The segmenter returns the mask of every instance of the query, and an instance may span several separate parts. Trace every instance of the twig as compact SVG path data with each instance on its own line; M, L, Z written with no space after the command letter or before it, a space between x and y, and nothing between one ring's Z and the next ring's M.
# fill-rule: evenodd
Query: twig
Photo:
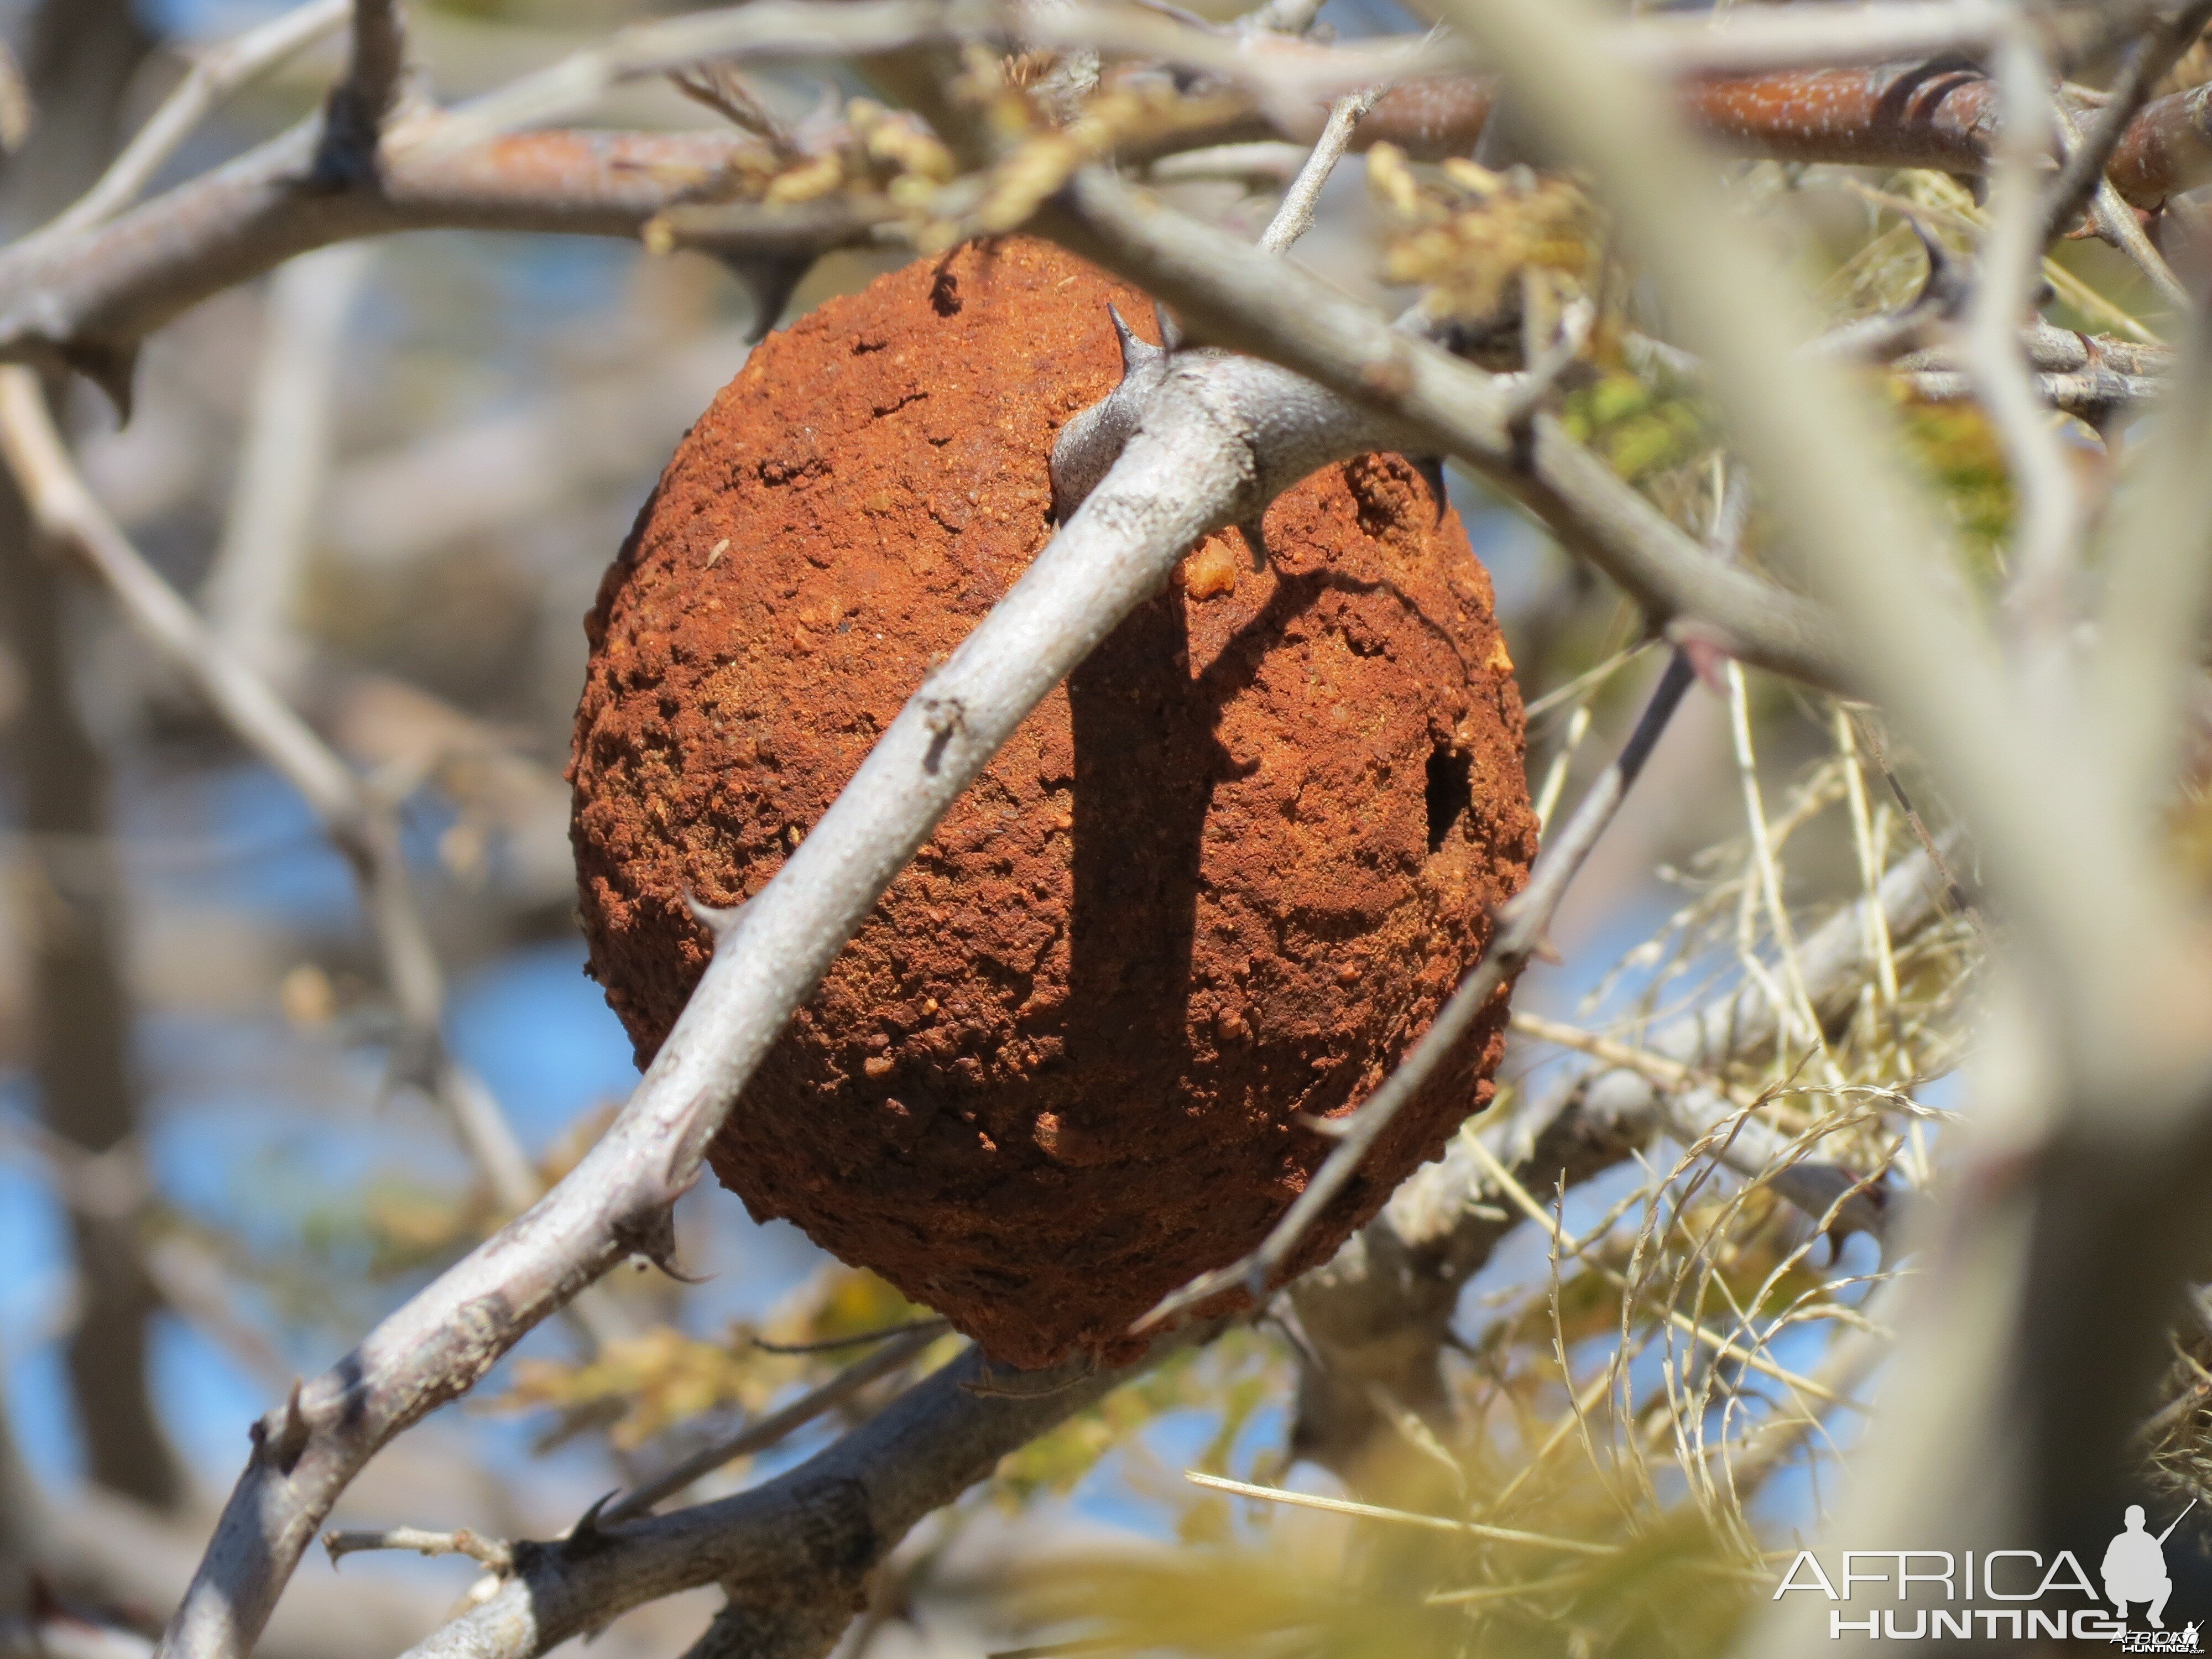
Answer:
M1316 1221L1356 1174L1375 1142L1455 1049L1499 989L1516 975L1542 937L1571 882L1611 821L1696 676L1686 653L1677 649L1662 672L1643 714L1614 763L1595 780L1559 836L1545 844L1525 888L1499 911L1494 934L1482 957L1381 1089L1335 1127L1339 1142L1261 1245L1237 1261L1200 1276L1161 1301L1131 1328L1139 1334L1239 1287L1257 1301Z
M118 399L128 396L130 368L141 338L203 300L305 251L348 240L411 229L461 228L635 238L658 215L707 191L723 177L775 166L766 141L727 131L695 134L540 133L469 149L434 161L408 151L390 134L379 178L372 184L333 184L315 173L318 122L310 122L103 225L66 236L38 236L0 252L0 358L61 360L92 376ZM884 206L842 198L725 216L711 241L715 252L738 264L817 252L864 235Z
M2104 369L2075 374L2043 374L2031 377L2032 393L2039 403L2064 414L2075 416L2094 426L2102 424L2113 416L2144 406L2156 399L2162 382ZM1912 370L1897 375L1899 387L1923 403L1953 403L1970 400L1980 395L1977 380L1966 372L1955 370Z
M2194 299L2150 239L2135 208L2122 198L2110 179L2099 175L2089 197L2090 218L2100 233L2132 260L2168 304L2186 313ZM2070 158L2082 148L2079 129L2063 103L2053 103L2053 112Z
M1826 687L1848 686L1856 678L1823 611L1749 573L1717 562L1569 434L1556 417L1540 411L1516 432L1510 396L1493 380L1425 341L1397 329L1319 279L1155 201L1101 170L1086 168L1035 228L1171 304L1186 324L1218 343L1295 368L1356 405L1386 411L1413 428L1391 443L1458 457L1537 515L1571 552L1604 570L1640 605L1654 624L1694 623L1701 637L1742 659Z
M1374 106L1382 89L1377 87L1340 99L1331 111L1328 123L1297 178L1293 180L1258 244L1263 252L1279 256L1285 252L1311 226L1319 194L1348 147L1355 125Z
M750 1346L757 1351L787 1356L836 1352L879 1342L926 1330L940 1334L950 1328L949 1322L939 1317L918 1320L847 1336L794 1343L775 1342L757 1337L750 1339Z
M944 1321L922 1322L869 1357L853 1364L787 1405L731 1435L705 1446L599 1510L599 1521L612 1525L645 1512L718 1468L776 1444L802 1427L848 1401L874 1382L899 1371L922 1355L945 1331Z
M321 1540L334 1566L348 1554L362 1552L410 1550L427 1557L457 1554L474 1559L498 1575L506 1576L514 1569L514 1547L501 1540L484 1537L465 1528L446 1532L434 1532L410 1527L397 1527L386 1529L332 1529L323 1534Z
M763 1486L670 1515L635 1518L617 1528L578 1528L564 1543L538 1547L495 1594L410 1651L403 1659L536 1659L574 1634L604 1626L628 1608L697 1584L725 1584L735 1611L802 1604L826 1611L825 1630L799 1651L823 1654L850 1616L866 1573L890 1555L916 1522L992 1472L1001 1457L1097 1401L1184 1345L1212 1335L1203 1329L1160 1343L1138 1364L1113 1371L1070 1365L1040 1380L1062 1379L1067 1385L1012 1398L971 1390L983 1362L973 1349L909 1389L876 1416L803 1464Z
M1133 608L1156 592L1188 550L1211 531L1246 521L1316 467L1393 443L1395 428L1272 365L1187 351L1149 385L1137 430L1097 487L952 657L929 676L777 876L720 932L711 962L631 1099L602 1138L548 1195L395 1310L356 1350L306 1387L294 1412L268 1419L165 1640L173 1659L242 1659L315 1529L355 1475L387 1441L439 1404L464 1394L527 1331L633 1253L666 1261L674 1248L670 1206L696 1180L706 1150L755 1068L890 883L1020 722Z
M2048 158L2054 113L2045 63L2023 25L2006 33L1993 55L2005 112L1990 197L1990 230L1983 246L1978 286L1966 321L1968 364L2002 443L2020 505L2006 603L2021 639L2041 654L2065 626L2067 565L2075 550L2083 508L2074 472L2019 345L2019 324L2030 309L2045 248L2041 175Z
M2014 13L2002 0L1950 0L1950 3L1844 3L1802 8L1732 8L1716 18L1645 19L1632 28L1607 32L1620 59L1644 73L1662 77L1743 76L1847 64L1881 64L1977 52L2008 25Z
M1414 1173L1376 1218L1328 1265L1297 1281L1290 1292L1304 1329L1321 1351L1327 1370L1303 1375L1295 1442L1334 1468L1358 1464L1373 1413L1365 1391L1329 1386L1334 1377L1379 1378L1399 1399L1435 1399L1443 1388L1439 1369L1463 1285L1486 1265L1516 1220L1493 1201L1504 1195L1465 1143L1479 1133L1526 1188L1546 1191L1579 1187L1620 1166L1663 1133L1694 1146L1718 1126L1730 1126L1720 1144L1723 1162L1758 1160L1757 1174L1788 1152L1729 1098L1695 1085L1669 1097L1644 1074L1597 1066L1451 1143L1443 1160ZM1864 896L1806 937L1801 954L1808 993L1825 1021L1850 1007L1875 964L1867 955L1867 910L1878 907L1893 945L1905 945L1942 920L1946 879L1926 853L1913 852L1883 874L1877 893ZM1640 1052L1672 1060L1700 1073L1717 1073L1775 1042L1781 1012L1754 982L1743 981L1710 1002L1665 1021L1641 1036ZM1837 1182L1815 1181L1810 1166L1796 1164L1770 1177L1775 1190L1817 1220L1836 1202ZM1871 1194L1852 1194L1836 1218L1841 1227L1879 1235L1886 1218Z
M1820 1383L1788 1370L1754 1349L1745 1349L1671 1305L1660 1310L1662 1317L1672 1326L1713 1349L1720 1358L1735 1360L1796 1390L1810 1395L1831 1405L1848 1403ZM1552 1238L1556 1248L1565 1250L1571 1244L1555 1218L1536 1202L1525 1186L1478 1138L1470 1143L1477 1160L1486 1165L1487 1174L1537 1227ZM1593 1262L1591 1269L1625 1292L1633 1288L1626 1276L1610 1267Z
M542 1188L514 1134L483 1086L450 1055L442 1041L443 979L407 876L396 816L374 797L261 677L222 647L198 615L146 562L82 483L56 429L38 379L29 369L0 367L0 452L27 497L42 533L76 551L118 600L132 626L192 681L231 731L301 791L354 870L381 954L403 1032L399 1066L444 1107L501 1205L518 1212L533 1201Z
M302 665L297 614L306 567L331 466L337 385L347 324L374 258L369 246L350 244L301 257L281 269L269 283L250 404L246 410L234 488L220 542L201 589L201 603L216 639L279 687L289 685Z
M309 0L257 28L198 54L185 78L153 113L90 189L40 232L42 236L66 236L101 223L130 205L207 115L229 95L262 73L337 30L349 15L350 0Z
M386 119L398 100L405 69L406 46L402 0L353 0L351 50L347 73L328 96L316 166L318 174L327 179L372 185L379 167L380 142Z
M2106 172L2123 139L2158 83L2212 21L2212 0L2191 0L2169 18L2154 24L2129 54L2087 137L2077 137L2045 198L2044 241L2065 234L2092 198L2111 185Z

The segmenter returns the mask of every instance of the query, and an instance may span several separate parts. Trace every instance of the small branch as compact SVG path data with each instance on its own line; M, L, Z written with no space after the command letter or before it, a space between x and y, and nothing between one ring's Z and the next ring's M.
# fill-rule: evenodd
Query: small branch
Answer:
M1382 1086L1352 1114L1332 1125L1340 1141L1261 1246L1237 1261L1200 1276L1162 1300L1131 1328L1140 1334L1240 1286L1257 1302L1297 1249L1306 1234L1357 1173L1365 1157L1400 1111L1423 1090L1438 1066L1446 1061L1497 994L1516 978L1546 930L1572 881L1616 812L1696 676L1686 653L1678 649L1671 657L1632 732L1615 761L1592 785L1571 819L1542 849L1526 887L1503 908L1484 955Z
M849 1400L873 1382L900 1371L920 1357L944 1334L943 1321L923 1322L867 1358L851 1365L793 1401L732 1434L701 1449L609 1504L599 1516L602 1524L614 1524L644 1513L709 1473L740 1457L763 1451Z
M37 234L42 236L66 236L101 223L129 206L216 106L261 74L336 31L349 16L349 0L309 0L253 30L198 55L185 77L153 113L89 191Z
M433 1408L468 1391L526 1333L634 1252L665 1261L673 1248L670 1206L697 1178L705 1152L747 1080L856 928L965 788L1044 696L1137 605L1158 592L1190 548L1212 531L1250 520L1277 495L1328 463L1394 444L1399 428L1272 365L1193 350L1178 354L1149 392L1138 428L1109 471L982 623L915 693L784 867L718 937L714 954L676 1024L616 1122L550 1193L386 1318L355 1351L305 1387L293 1411L265 1423L164 1642L173 1659L243 1659L316 1528L355 1475L386 1443Z
M2046 242L2067 232L2094 198L2112 188L2106 172L2154 88L2212 21L2212 0L2190 0L2175 15L2155 25L2135 46L2108 92L2108 98L2086 137L2078 137L2046 196L2043 240Z
M760 1352L787 1356L838 1352L925 1331L941 1335L951 1328L948 1322L940 1318L929 1318L842 1337L793 1343L774 1342L757 1337L750 1339L750 1346Z
M381 137L386 120L398 103L406 66L404 20L400 0L353 0L351 52L347 75L332 90L326 102L316 167L319 177L355 184L373 184L379 167Z
M775 168L767 142L744 134L538 133L458 151L434 161L390 145L377 185L332 187L315 175L315 126L310 123L103 225L65 236L39 236L0 252L0 358L60 360L90 374L118 397L127 393L130 365L142 337L211 295L317 246L407 230L456 228L634 238L656 216L707 191L733 172ZM729 262L809 256L864 236L882 210L840 198L782 208L750 207L742 222L721 225L708 244Z
M2193 307L2193 298L2150 239L2136 209L2123 199L2109 179L2099 175L2088 198L2090 219L2098 234L2131 258L2166 303L2185 313ZM2052 107L2069 160L2081 151L2082 143L2078 127L2061 100Z
M1519 1224L1485 1164L1455 1139L1442 1160L1414 1172L1378 1216L1324 1267L1301 1278L1290 1291L1299 1321L1322 1364L1303 1367L1293 1443L1332 1468L1356 1468L1378 1422L1368 1389L1377 1385L1398 1401L1443 1402L1442 1359L1464 1285L1490 1261L1496 1248ZM1581 1187L1635 1156L1662 1133L1690 1146L1720 1127L1723 1160L1737 1168L1759 1159L1778 1192L1818 1222L1854 1182L1849 1173L1801 1162L1774 1170L1790 1148L1765 1124L1741 1119L1738 1103L1694 1081L1671 1095L1649 1074L1650 1062L1674 1062L1690 1073L1712 1074L1773 1044L1779 1015L1759 983L1749 981L1642 1034L1638 1068L1590 1067L1477 1133L1524 1189L1546 1193ZM1883 875L1877 891L1833 915L1803 940L1799 954L1808 996L1823 1021L1847 1013L1877 964L1868 945L1869 913L1879 912L1894 949L1909 944L1943 920L1948 882L1939 860L1916 851ZM1887 1220L1877 1193L1851 1193L1833 1218L1839 1229L1881 1233Z
M501 1577L512 1573L515 1565L514 1548L501 1540L486 1538L465 1528L448 1532L432 1532L406 1526L380 1530L329 1530L320 1539L334 1566L347 1555L359 1552L410 1550L426 1557L458 1554L474 1559Z
M634 1520L616 1529L579 1526L565 1541L519 1550L520 1570L493 1595L412 1649L403 1659L535 1659L575 1634L603 1627L628 1608L703 1583L724 1584L732 1613L799 1607L833 1633L849 1622L865 1576L891 1553L916 1522L991 1473L1001 1457L1095 1403L1178 1348L1210 1339L1212 1329L1200 1329L1165 1340L1131 1367L1101 1372L1081 1358L1031 1378L1036 1386L1018 1393L978 1389L988 1368L973 1349L909 1389L875 1417L805 1463L763 1486L704 1505ZM827 1641L802 1651L828 1653Z
M447 1053L441 1036L444 981L409 880L395 813L366 790L343 763L258 675L222 647L203 620L146 562L83 484L62 441L35 374L18 366L0 367L0 453L26 496L42 533L75 551L115 598L135 629L193 682L231 732L300 790L353 869L381 955L402 1030L398 1066L445 1109L501 1206L519 1212L541 1191L535 1172L489 1092Z
M1280 256L1312 227L1315 207L1324 185L1346 152L1357 122L1372 108L1382 93L1379 88L1339 99L1304 167L1289 188L1257 246L1266 253Z
M1697 76L1743 76L1852 64L1869 65L1978 52L2011 23L2017 13L2002 0L1951 0L1950 4L1908 0L1904 3L1853 3L1729 9L1720 18L1647 19L1611 33L1623 60L1646 74L1673 79Z
M2151 403L2164 389L2163 382L2106 369L2084 373L2039 374L2031 378L2033 392L2041 404L2098 427L2116 415ZM1963 370L1927 369L1899 373L1897 382L1914 398L1931 404L1973 400L1978 394L1976 380Z
M1678 620L1742 660L1832 689L1856 679L1824 611L1760 578L1715 559L1543 412L1516 428L1510 395L1492 378L1418 337L1393 328L1370 310L1307 273L1173 210L1102 171L1086 169L1032 227L1170 303L1188 325L1222 345L1270 359L1311 377L1352 404L1389 414L1402 425L1390 446L1462 459L1552 529L1567 550L1610 575L1662 628Z
M2206 557L2208 489L2212 489L2212 322L2200 313L2164 380L2166 394L2156 420L2160 429L2138 462L2136 485L2121 494L2101 538L2104 602L2087 679L2094 696L2097 726L2115 765L2121 798L2146 816L2169 811L2182 743L2189 687L2200 678L2203 630L2212 605L2212 561Z
M2081 495L2058 434L2037 392L2018 337L2022 319L2031 312L2045 251L2041 175L2048 161L2054 116L2047 68L2023 25L2008 31L1993 54L2005 117L1990 195L1990 228L1983 246L1979 280L1965 332L1968 365L2000 439L2020 504L2006 604L2021 635L2046 647L2066 626L2066 579L2082 514Z

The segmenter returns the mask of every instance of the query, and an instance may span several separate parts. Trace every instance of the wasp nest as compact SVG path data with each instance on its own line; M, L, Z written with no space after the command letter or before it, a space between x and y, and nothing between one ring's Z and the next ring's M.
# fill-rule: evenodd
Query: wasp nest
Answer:
M714 1169L757 1217L787 1217L842 1259L872 1268L1016 1366L1041 1366L1083 1348L1109 1362L1133 1352L1126 1328L1164 1292L1258 1243L1334 1144L1310 1124L1350 1110L1384 1079L1486 943L1494 909L1523 884L1536 833L1522 779L1522 710L1483 568L1413 466L1386 455L1327 469L1276 501L1265 521L1266 569L1231 538L1210 539L1030 717L888 892L750 1083L711 1152ZM926 676L1011 586L1052 534L1048 459L1060 426L1115 386L1121 367L1108 305L1148 318L1143 297L1045 244L1006 238L902 269L765 342L682 444L601 588L573 751L574 839L592 968L646 1062L666 1036L713 949L686 899L732 907L761 890ZM1292 1264L1321 1261L1488 1097L1507 1011L1502 992L1453 1060L1396 1122Z

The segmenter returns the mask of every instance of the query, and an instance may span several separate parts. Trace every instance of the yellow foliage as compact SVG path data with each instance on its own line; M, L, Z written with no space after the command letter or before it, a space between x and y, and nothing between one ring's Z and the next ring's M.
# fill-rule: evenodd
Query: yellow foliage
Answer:
M1595 269L1598 219L1588 197L1570 180L1519 170L1501 175L1461 159L1445 161L1433 183L1417 177L1401 150L1379 143L1369 153L1367 174L1373 198L1398 224L1385 250L1384 270L1390 280L1424 287L1431 309L1440 316L1467 319L1487 319L1499 311L1525 273L1545 271L1581 284Z
M1157 143L1181 132L1218 125L1249 107L1243 94L1232 93L1182 94L1170 84L1147 78L1116 83L1092 95L1069 122L1056 128L1041 122L1030 99L1011 91L994 105L1003 126L1015 126L1024 139L988 175L983 198L971 212L933 228L932 244L945 246L969 234L1010 232L1025 222L1042 202L1066 184L1079 168L1114 153L1134 137Z
M1180 1410L1205 1410L1218 1413L1211 1443L1197 1457L1194 1466L1218 1472L1225 1468L1230 1451L1257 1409L1287 1392L1291 1372L1278 1346L1253 1331L1240 1328L1225 1334L1203 1351L1181 1353L1001 1460L991 1492L1002 1507L1016 1510L1038 1496L1063 1494L1075 1486L1104 1456L1162 1417Z
M1569 434L1595 450L1621 477L1632 482L1689 460L1710 447L1711 438L1698 406L1690 399L1648 385L1625 370L1607 371L1567 394L1560 416Z
M799 1307L757 1329L738 1323L720 1341L703 1340L666 1326L605 1345L595 1358L579 1364L532 1358L518 1359L509 1390L492 1402L495 1409L514 1412L610 1407L620 1410L610 1437L619 1449L634 1449L674 1425L711 1411L735 1407L758 1413L793 1383L813 1380L850 1362L850 1352L781 1353L769 1346L830 1343L903 1324L927 1314L865 1270L838 1267L822 1277Z
M2016 509L2016 499L1998 435L1985 412L1973 402L1929 403L1914 398L1893 380L1907 456L1947 514L1974 573L1984 579L1994 578L2010 536Z
M573 1408L620 1401L625 1409L611 1431L611 1442L619 1449L632 1449L670 1426L720 1406L762 1404L765 1396L755 1367L727 1345L701 1341L664 1325L637 1337L607 1343L597 1358L580 1364L528 1358L517 1360L514 1382L498 1403L505 1409Z

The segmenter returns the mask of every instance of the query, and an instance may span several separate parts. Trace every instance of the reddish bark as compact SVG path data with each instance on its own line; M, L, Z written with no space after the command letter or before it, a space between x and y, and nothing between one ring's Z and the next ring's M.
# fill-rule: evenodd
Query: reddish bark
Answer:
M1934 169L1974 175L1986 169L1996 128L1996 98L1992 84L1975 69L1954 65L1890 64L1878 67L1790 71L1747 77L1711 77L1686 82L1680 89L1685 113L1693 125L1728 149L1746 155L1793 161ZM2145 107L2125 132L2107 171L2123 197L2139 206L2154 209L2172 194L2212 179L2212 89L2200 88L2154 100ZM1386 94L1357 130L1355 148L1389 142L1424 160L1468 155L1479 137L1493 99L1488 84L1473 78L1433 77L1406 83Z

